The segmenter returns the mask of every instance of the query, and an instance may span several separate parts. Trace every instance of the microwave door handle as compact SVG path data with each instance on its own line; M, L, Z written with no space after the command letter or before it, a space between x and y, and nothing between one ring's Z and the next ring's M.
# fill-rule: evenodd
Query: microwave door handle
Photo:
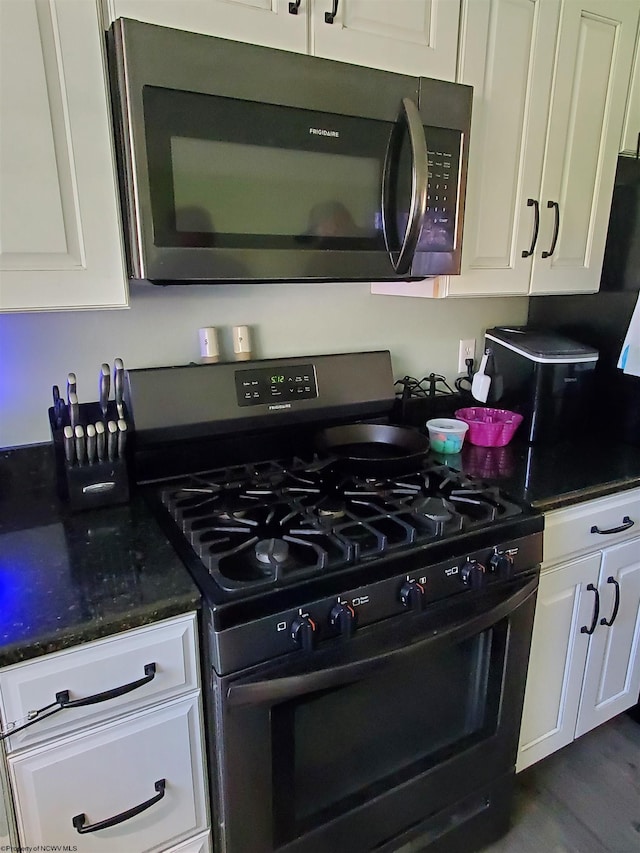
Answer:
M385 216L387 193L387 182L390 168L389 159L392 147L391 142L387 149L382 190L382 219L384 236L391 263L395 272L400 276L409 272L420 235L426 209L428 185L428 154L424 130L418 108L412 99L405 97L402 101L402 109L397 121L404 121L408 129L412 155L411 198L407 225L397 260L394 260L392 251L389 245Z
M538 581L536 577L499 602L494 607L472 618L459 621L437 633L431 634L421 641L402 645L376 655L333 667L329 667L301 674L241 684L231 684L227 690L227 697L230 707L279 703L320 690L328 689L365 678L393 663L400 662L416 652L427 648L431 650L440 646L457 644L486 630L524 605L537 591Z

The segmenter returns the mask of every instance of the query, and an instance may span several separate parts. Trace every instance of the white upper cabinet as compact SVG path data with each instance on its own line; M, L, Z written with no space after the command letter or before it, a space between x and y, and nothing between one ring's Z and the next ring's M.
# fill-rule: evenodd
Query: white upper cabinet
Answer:
M464 236L462 274L447 281L448 295L490 295L594 292L598 290L616 165L640 11L640 0L468 0L463 4L459 81L475 87Z
M167 26L295 51L312 53L318 56L408 74L455 80L460 0L338 0L246 0L105 0L107 22L119 17L127 17Z
M119 17L125 17L169 27L300 52L307 52L307 17L305 8L311 0L301 0L299 6L286 0L104 0L107 12L107 23Z
M126 306L127 289L121 241L116 184L102 50L102 37L97 4L85 0L0 0L0 281L0 311Z
M540 238L535 252L530 292L534 294L597 292L599 287L622 126L631 71L640 4L633 0L566 0L562 6L547 144L540 199Z
M336 4L333 0L313 0L311 4L312 24L312 52L319 56L419 76L425 76L454 81L456 76L457 48L460 4L457 0L341 0ZM332 23L328 23L327 12L330 17L334 6L338 8Z
M627 107L621 145L621 151L630 155L637 156L640 149L640 27L639 25L636 44L632 77L627 100Z
M474 0L465 4L459 80L474 87L472 123L463 245L463 274L449 279L449 293L453 295L528 294L531 271L530 248L533 240L542 169L552 73L552 59L558 24L557 4L528 0Z

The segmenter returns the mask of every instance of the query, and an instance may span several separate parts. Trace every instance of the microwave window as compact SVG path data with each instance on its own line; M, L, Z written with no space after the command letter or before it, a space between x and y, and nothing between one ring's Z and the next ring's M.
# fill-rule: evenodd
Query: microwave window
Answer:
M176 231L180 234L205 234L287 236L299 240L302 247L314 248L324 239L347 238L374 238L380 228L380 159L307 150L298 150L207 139L171 136L171 158Z

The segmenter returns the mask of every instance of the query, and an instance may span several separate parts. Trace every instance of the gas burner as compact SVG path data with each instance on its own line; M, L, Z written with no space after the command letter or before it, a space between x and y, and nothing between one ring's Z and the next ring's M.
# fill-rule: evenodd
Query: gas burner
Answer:
M278 538L269 538L271 539L260 540L255 544L254 549L256 558L259 562L272 565L277 564L284 563L287 559L289 552L289 546L286 540Z
M323 520L336 520L344 518L346 513L344 502L337 499L328 499L320 502L316 507L316 511L319 517Z
M421 515L435 522L444 523L448 521L452 518L452 512L450 506L444 498L430 497L425 497L421 496L411 501L409 505L413 513L417 515Z

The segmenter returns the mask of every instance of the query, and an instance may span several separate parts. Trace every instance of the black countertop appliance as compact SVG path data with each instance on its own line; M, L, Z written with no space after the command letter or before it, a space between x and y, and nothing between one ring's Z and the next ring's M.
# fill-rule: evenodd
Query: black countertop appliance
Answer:
M595 349L552 332L522 326L518 327L495 327L486 331L485 348L490 350L492 358L492 380L488 404L518 412L524 416L521 433L531 443L555 441L570 436L573 431L581 428L589 418L589 405L593 397L593 376L599 353Z
M615 292L602 291L596 294L584 295L547 296L530 299L528 322L536 326L568 335L598 349L600 356L595 369L592 408L594 413L605 414L608 421L615 428L612 434L612 440L640 446L640 377L625 374L617 366L623 343L638 296L636 292L625 291Z

